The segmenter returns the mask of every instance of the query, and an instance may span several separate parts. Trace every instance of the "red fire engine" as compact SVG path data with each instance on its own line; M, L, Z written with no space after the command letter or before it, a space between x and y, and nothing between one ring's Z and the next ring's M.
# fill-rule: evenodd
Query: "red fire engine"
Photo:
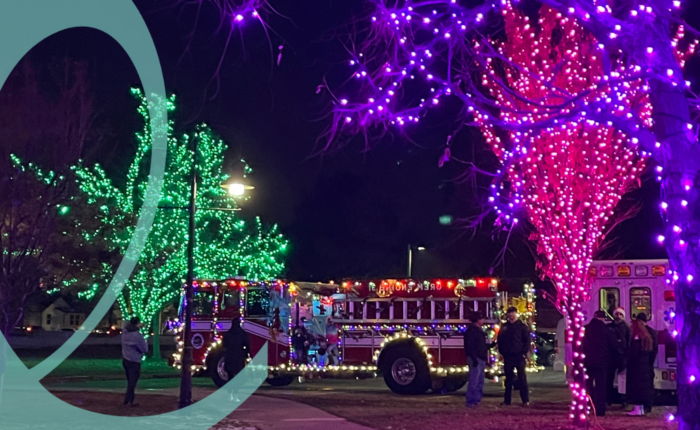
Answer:
M493 278L471 279L440 279L421 281L407 279L348 281L338 284L307 283L282 281L256 282L234 279L219 281L198 281L195 285L192 336L195 370L207 371L217 385L222 386L229 379L224 367L224 352L221 340L234 318L240 318L251 339L251 355L256 355L264 343L268 342L268 383L275 386L289 385L297 376L340 377L375 377L380 371L391 391L402 394L423 393L430 389L442 392L457 390L466 383L468 370L463 349L462 333L473 310L486 316L487 333L492 337L497 333L499 321L497 317L507 303L507 293L497 291L497 280ZM494 353L487 375L497 377L500 373L500 363ZM176 352L173 363L179 366L180 354Z

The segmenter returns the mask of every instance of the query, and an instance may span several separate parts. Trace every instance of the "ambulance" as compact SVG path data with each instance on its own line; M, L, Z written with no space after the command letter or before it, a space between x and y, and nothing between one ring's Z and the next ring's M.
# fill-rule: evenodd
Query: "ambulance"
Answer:
M621 306L625 311L628 325L641 313L646 314L649 326L658 332L658 353L654 364L655 372L654 386L656 390L672 392L676 390L676 362L677 352L675 338L678 334L675 327L676 305L674 288L666 282L668 269L668 260L608 260L606 261L594 261L590 268L591 288L589 299L582 305L585 323L589 322L597 310L604 310L607 321L612 322L614 309ZM565 360L561 360L561 348L558 349L559 358L554 360L571 363L572 352L570 343L565 345ZM564 341L564 324L559 324L557 336L559 347Z

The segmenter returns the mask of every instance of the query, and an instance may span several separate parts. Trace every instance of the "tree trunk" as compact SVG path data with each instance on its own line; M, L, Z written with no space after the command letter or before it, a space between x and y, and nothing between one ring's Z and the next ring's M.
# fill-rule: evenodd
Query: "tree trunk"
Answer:
M566 336L567 342L571 344L572 348L572 363L570 363L573 381L569 385L572 395L569 417L573 420L574 425L583 427L588 423L588 407L584 361L582 342L584 334L583 323L583 316L581 310L581 297L574 298L576 291L580 291L577 285L573 285L570 291L571 293L567 305L564 311L568 323Z
M677 77L675 87L668 79L656 78L650 80L655 136L662 146L654 154L656 160L662 168L662 200L668 204L665 220L665 244L669 257L676 294L676 329L679 334L676 338L677 344L677 378L679 402L677 415L680 430L700 430L700 258L700 176L700 148L693 131L688 128L690 121L690 109L683 85L681 69L677 65L672 48L669 43L670 23L659 18L649 21L641 37L639 51L645 46L651 46L655 55L648 66L661 73L671 69L673 77ZM665 4L662 0L654 0L654 6L664 10Z
M153 317L152 322L153 320L153 330L154 334L152 343L153 359L158 360L162 358L161 354L160 339L160 316L161 312L159 310Z

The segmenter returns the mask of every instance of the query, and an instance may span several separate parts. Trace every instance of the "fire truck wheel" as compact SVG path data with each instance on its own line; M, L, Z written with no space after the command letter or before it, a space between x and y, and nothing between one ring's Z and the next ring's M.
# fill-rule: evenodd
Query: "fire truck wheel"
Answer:
M293 381L295 379L291 376L279 376L271 378L267 378L265 382L270 385L276 387L281 387L290 385Z
M228 374L225 369L225 352L222 348L221 350L215 352L207 357L207 367L209 371L209 374L216 386L220 388L228 382Z
M431 380L428 365L423 354L413 345L406 344L389 348L381 352L384 357L381 357L382 367L381 369L386 385L394 392L398 394L424 394L431 386Z

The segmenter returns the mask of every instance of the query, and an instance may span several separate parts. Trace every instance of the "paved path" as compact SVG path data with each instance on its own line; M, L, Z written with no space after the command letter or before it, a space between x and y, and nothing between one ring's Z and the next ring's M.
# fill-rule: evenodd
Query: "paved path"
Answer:
M318 430L372 430L374 429L346 421L348 420L335 416L314 407L289 400L255 395L251 396L230 415L214 428L218 430ZM61 391L81 392L90 391L123 393L123 387L118 388L110 387L75 387L67 386L49 386L50 390ZM137 389L137 396L155 394L177 397L180 389L174 388ZM194 400L201 400L212 392L212 388L193 387L193 394ZM124 385L121 380L119 385Z
M253 395L230 415L230 418L244 422L261 430L295 430L299 429L310 430L372 430L371 428L349 422L343 418L335 416L316 408L289 400Z

